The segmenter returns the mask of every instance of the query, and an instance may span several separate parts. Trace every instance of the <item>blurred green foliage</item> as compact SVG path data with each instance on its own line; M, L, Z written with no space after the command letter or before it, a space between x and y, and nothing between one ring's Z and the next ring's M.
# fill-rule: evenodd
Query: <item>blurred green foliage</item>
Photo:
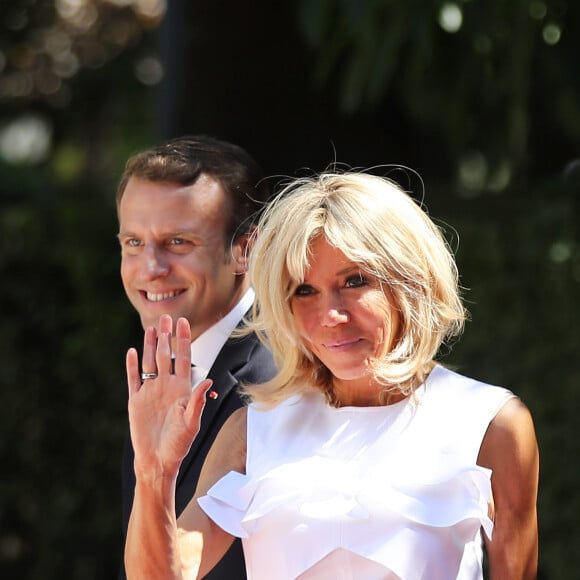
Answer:
M335 159L355 165L402 163L418 169L425 180L425 202L432 215L440 220L455 248L472 322L444 360L470 376L512 388L533 410L541 452L540 523L540 579L572 580L580 567L575 547L580 541L576 519L580 511L578 357L580 346L580 189L578 165L564 166L580 154L580 77L576 73L580 43L571 32L580 15L580 3L562 0L472 0L453 3L436 0L303 0L299 3L212 1L172 1L157 39L161 2L15 0L0 3L0 153L18 150L19 140L4 131L13 120L29 114L45 120L50 149L38 159L0 160L0 393L0 576L7 579L115 578L122 551L120 527L120 460L126 422L125 349L141 340L137 319L126 300L120 282L114 188L128 154L158 138L189 131L208 132L236 141L254 153L270 173L292 173L305 166L319 170ZM451 33L457 13L460 8L462 25ZM409 186L420 198L421 182Z
M580 413L580 371L576 362L580 348L580 233L578 184L544 185L534 191L511 192L513 197L466 201L455 207L457 213L450 220L459 233L458 261L471 319L461 340L445 360L457 366L461 371L510 388L528 405L534 417L540 449L540 488L539 497L540 565L538 579L573 579L577 573L580 561L577 551L569 548L580 539L576 521L580 510L580 470L577 459L580 455L580 442L578 420Z
M563 0L473 0L469 1L409 0L405 2L394 0L300 0L299 20L303 36L315 55L312 77L320 87L333 83L338 88L336 99L342 111L350 115L364 108L379 108L386 95L400 95L399 105L415 124L437 129L440 147L445 147L456 165L469 150L477 150L486 157L488 166L485 186L494 188L535 173L543 161L533 149L537 137L545 132L576 144L580 141L580 78L574 73L580 54L580 47L572 28L580 17L579 3Z
M118 277L118 254L114 208L92 192L60 189L47 196L50 178L41 176L41 197L29 193L3 203L0 218L0 300L2 312L0 391L4 401L0 409L0 458L3 468L0 484L0 569L4 578L110 578L120 558L120 448L125 422L126 393L123 369L131 318Z

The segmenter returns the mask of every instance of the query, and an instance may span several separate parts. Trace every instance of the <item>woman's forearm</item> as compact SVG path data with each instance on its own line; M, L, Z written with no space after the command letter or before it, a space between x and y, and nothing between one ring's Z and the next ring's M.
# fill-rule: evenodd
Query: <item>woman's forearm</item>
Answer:
M195 537L190 538L187 542L187 561L182 561L180 545L184 541L183 532L178 532L175 511L175 480L151 482L137 479L134 501L128 529L125 550L125 565L128 580L141 580L145 578L154 578L158 580L196 579L201 555L201 541L199 550L195 550Z

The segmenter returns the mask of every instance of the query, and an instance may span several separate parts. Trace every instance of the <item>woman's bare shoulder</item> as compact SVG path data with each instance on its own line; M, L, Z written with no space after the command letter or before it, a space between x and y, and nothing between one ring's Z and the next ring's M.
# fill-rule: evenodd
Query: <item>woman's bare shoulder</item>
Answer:
M519 398L515 397L506 402L491 422L488 428L481 446L478 464L493 468L499 457L515 455L532 451L537 445L532 416L527 406Z
M224 423L212 445L204 463L200 476L196 496L205 495L210 488L222 477L231 471L245 473L246 457L246 439L247 407L242 407L233 412Z
M531 413L525 404L518 398L513 398L506 403L491 422L484 438L478 458L478 464L491 469L495 504L507 502L513 509L530 510L536 501L539 463L538 445Z

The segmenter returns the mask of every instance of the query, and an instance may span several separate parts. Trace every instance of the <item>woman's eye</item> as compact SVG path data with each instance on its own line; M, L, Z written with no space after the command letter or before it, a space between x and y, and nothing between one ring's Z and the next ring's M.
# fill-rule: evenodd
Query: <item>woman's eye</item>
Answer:
M368 284L368 280L361 274L359 274L348 277L345 284L349 288L356 288L364 286Z
M297 287L294 292L295 297L296 296L307 296L312 294L313 292L313 288L307 284L303 284L298 286Z

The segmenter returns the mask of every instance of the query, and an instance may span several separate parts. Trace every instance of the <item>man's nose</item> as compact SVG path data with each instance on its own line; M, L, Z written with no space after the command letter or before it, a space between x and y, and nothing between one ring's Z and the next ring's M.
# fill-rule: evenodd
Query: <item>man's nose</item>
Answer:
M142 256L143 256L144 269L147 276L151 279L166 276L169 272L169 264L167 259L163 250L156 245L152 244L145 246Z

